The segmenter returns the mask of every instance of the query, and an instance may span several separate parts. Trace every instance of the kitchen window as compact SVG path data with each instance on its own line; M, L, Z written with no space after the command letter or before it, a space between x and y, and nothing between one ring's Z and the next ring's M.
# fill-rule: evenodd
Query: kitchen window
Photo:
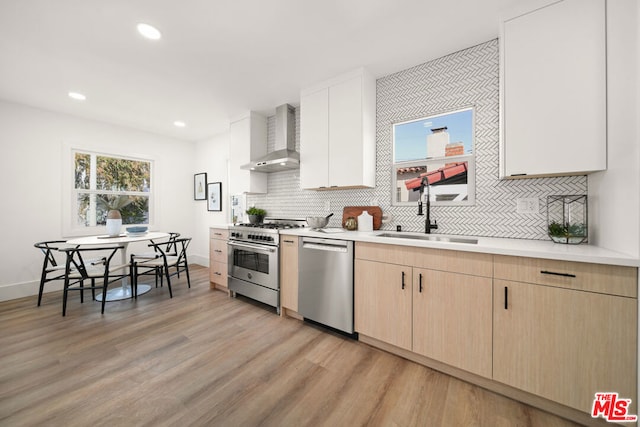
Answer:
M72 229L90 229L106 225L106 217L109 210L116 209L121 213L123 225L142 224L149 224L152 217L152 174L153 164L151 160L133 158L86 151L72 150L73 176L73 184L71 202Z
M474 112L473 108L466 108L458 110L430 116L415 120L406 121L393 124L392 206L412 206L418 203L421 184L429 182L431 203L437 205L473 205L475 201Z

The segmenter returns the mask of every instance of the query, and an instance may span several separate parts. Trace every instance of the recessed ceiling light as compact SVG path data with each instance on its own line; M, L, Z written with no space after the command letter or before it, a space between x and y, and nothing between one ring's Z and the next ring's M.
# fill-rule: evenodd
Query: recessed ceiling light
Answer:
M68 92L68 96L73 99L77 100L82 101L86 100L86 96L84 94L76 92Z
M148 39L155 40L157 40L161 38L161 34L159 30L156 28L148 24L142 23L138 23L137 28L138 32L143 36Z
M177 127L181 127L181 128L186 126L186 123L182 121L174 121L173 125L174 124Z

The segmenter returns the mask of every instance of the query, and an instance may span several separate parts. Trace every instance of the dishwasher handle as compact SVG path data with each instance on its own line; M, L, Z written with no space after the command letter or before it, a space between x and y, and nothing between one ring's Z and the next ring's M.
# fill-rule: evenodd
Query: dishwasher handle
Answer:
M301 246L304 249L308 249L326 251L337 252L341 252L345 253L349 251L349 241L337 240L332 239L310 238L303 238Z

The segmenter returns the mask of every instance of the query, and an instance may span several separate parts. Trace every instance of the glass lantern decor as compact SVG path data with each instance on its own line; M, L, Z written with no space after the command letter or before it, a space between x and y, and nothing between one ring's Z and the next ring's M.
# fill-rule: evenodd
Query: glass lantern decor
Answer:
M587 195L554 195L547 197L547 215L548 235L555 243L574 244L579 244L587 241L588 234L587 217Z

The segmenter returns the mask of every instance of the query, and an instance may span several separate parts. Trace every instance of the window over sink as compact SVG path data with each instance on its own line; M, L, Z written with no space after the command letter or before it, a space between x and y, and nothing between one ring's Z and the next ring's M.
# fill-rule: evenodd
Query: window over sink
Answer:
M428 181L430 188L431 203L435 205L473 205L475 201L474 111L472 107L393 124L392 205L399 206L413 206L418 202L421 184Z

